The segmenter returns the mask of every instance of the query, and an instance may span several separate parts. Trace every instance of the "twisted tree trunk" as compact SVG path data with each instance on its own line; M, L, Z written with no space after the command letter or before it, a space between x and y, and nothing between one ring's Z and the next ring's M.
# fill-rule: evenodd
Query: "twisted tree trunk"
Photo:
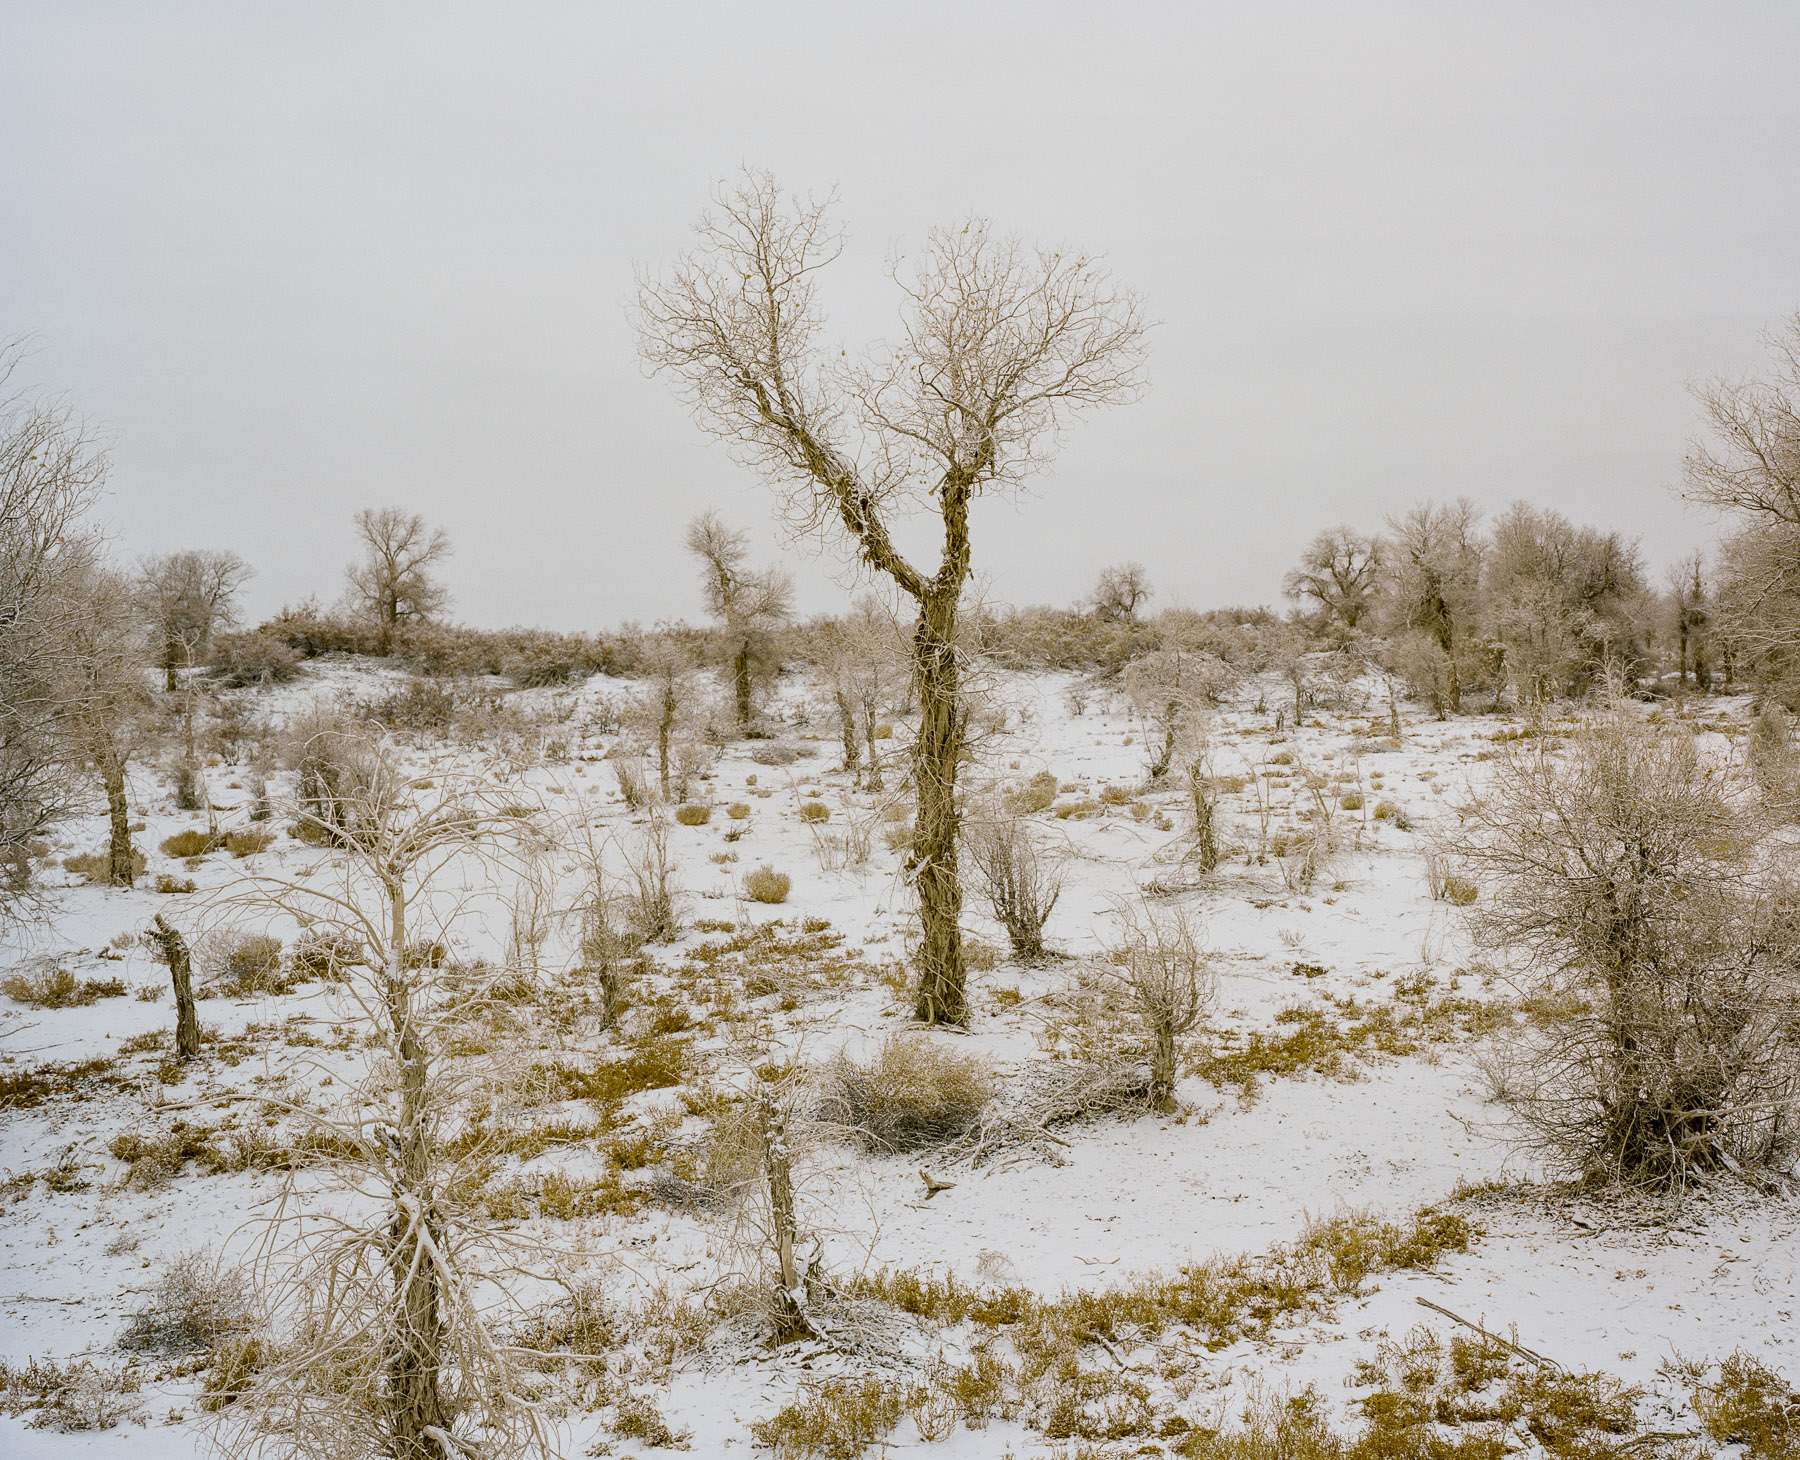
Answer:
M200 1044L196 1009L192 989L190 951L181 933L169 925L159 913L153 919L151 935L156 942L163 960L170 970L176 1010L176 1058L184 1062L198 1056Z
M954 637L960 581L945 591L941 589L922 597L914 644L914 666L921 720L913 754L917 813L907 868L918 894L921 921L920 976L914 1015L925 1023L962 1023L966 1019L965 970L960 932L962 893L957 856L959 816L955 790L967 723Z

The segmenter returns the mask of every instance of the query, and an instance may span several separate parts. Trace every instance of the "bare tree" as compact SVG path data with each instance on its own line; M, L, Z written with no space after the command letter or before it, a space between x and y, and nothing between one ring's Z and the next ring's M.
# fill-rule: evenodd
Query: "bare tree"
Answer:
M1713 672L1712 634L1715 616L1711 586L1708 582L1704 555L1696 550L1672 567L1669 573L1669 607L1677 648L1678 688L1685 689L1690 668L1697 688L1704 692L1711 688Z
M80 587L99 550L98 536L85 518L105 483L109 458L94 433L66 402L38 391L10 386L23 346L0 342L0 861L6 864L0 910L10 910L29 881L29 855L44 833L80 808L81 779L64 731L67 690L76 675L78 650L73 634L84 614Z
M1015 956L1024 960L1041 960L1046 954L1042 931L1061 893L1061 872L1040 855L1026 821L996 808L993 814L965 824L963 844L981 890L985 893L995 918L1006 930Z
M1373 609L1381 565L1379 541L1344 524L1319 532L1303 553L1299 565L1284 576L1282 590L1289 598L1311 601L1327 620L1355 630Z
M933 231L910 273L896 260L889 271L905 300L898 343L859 362L828 361L821 347L816 275L842 251L826 202L784 199L771 175L750 172L699 222L700 246L659 276L640 275L636 322L644 361L674 378L706 429L732 443L744 460L782 491L796 524L819 531L834 521L866 567L891 579L917 606L912 665L921 714L912 754L918 807L908 869L919 900L921 935L916 1015L925 1022L961 1022L966 1018L957 854L957 779L967 722L957 641L959 608L971 569L970 507L977 497L1017 487L1048 460L1071 413L1135 396L1145 323L1136 297L1116 287L1088 254L1029 249L978 219ZM931 513L942 531L938 565L927 572L899 549L892 526L911 509Z
M148 557L140 561L137 583L137 598L152 639L157 664L164 670L166 691L176 691L178 671L202 662L216 632L235 624L235 594L254 571L232 552L191 550Z
M177 1059L182 1062L198 1057L200 1046L198 1022L192 986L191 950L183 935L159 914L153 918L148 937L153 941L162 960L170 970L177 1017L175 1046Z
M1542 740L1499 761L1458 850L1488 896L1473 917L1479 941L1511 957L1538 992L1556 995L1572 1010L1561 1020L1508 1032L1508 1056L1496 1064L1498 1094L1510 1104L1531 1144L1587 1176L1678 1186L1697 1173L1788 1162L1800 1137L1800 1008L1792 886L1758 850L1764 830L1726 766L1703 763L1688 725L1646 725L1618 706L1553 755Z
M1713 379L1692 386L1711 439L1693 441L1685 461L1685 497L1718 510L1732 526L1720 563L1718 614L1727 652L1749 660L1791 700L1800 677L1800 316L1799 312L1765 335L1774 368L1763 378Z
M1647 589L1637 545L1614 533L1576 526L1560 513L1517 502L1495 521L1484 563L1483 599L1486 630L1504 656L1503 667L1521 704L1539 703L1562 695L1576 695L1607 679L1634 680L1646 657L1639 621Z
M218 906L229 916L293 916L331 947L356 950L338 963L334 994L365 1023L369 1059L335 1110L299 1103L287 1111L317 1127L330 1173L355 1196L338 1212L289 1215L293 1189L266 1229L261 1259L273 1305L289 1330L220 1421L248 1450L277 1436L284 1453L324 1459L376 1453L400 1460L454 1460L547 1451L545 1420L515 1349L499 1336L483 1305L495 1301L493 1277L518 1268L517 1240L491 1227L470 1201L498 1155L471 1115L517 1099L501 1057L454 1052L470 1025L490 1018L523 971L484 963L453 965L440 956L456 927L503 917L503 908L469 906L504 885L518 853L540 847L532 822L509 803L522 791L494 766L465 770L438 764L423 783L389 765L364 780L342 854L313 877L256 876ZM335 831L314 806L296 806L301 824ZM389 751L370 735L368 752L385 760Z
M1397 518L1390 518L1381 554L1385 578L1384 594L1393 630L1411 637L1410 675L1425 690L1437 715L1460 713L1463 684L1463 662L1477 620L1483 545L1478 534L1479 511L1468 499L1448 504L1425 502Z
M1096 616L1106 622L1129 622L1136 620L1138 609L1154 595L1143 565L1133 560L1106 568L1100 574L1090 598Z
M421 516L393 507L358 511L354 520L364 553L363 561L346 569L349 594L356 607L378 627L380 653L391 653L395 630L402 625L429 620L449 604L450 594L429 571L453 552L450 542L443 529L429 529Z
M109 882L128 887L135 883L137 856L131 840L127 784L128 767L142 746L151 699L141 673L139 625L131 583L121 574L101 564L92 564L72 582L81 611L69 617L65 631L68 655L61 687L61 723L69 754L98 774L106 798L109 817Z
M1178 1040L1197 1028L1212 1000L1213 984L1198 937L1190 921L1178 911L1160 913L1123 906L1118 909L1120 935L1110 954L1151 1038L1151 1102L1154 1109L1165 1111L1174 1108L1173 1091L1177 1070Z
M777 567L754 570L748 567L748 534L726 526L716 513L706 512L693 521L686 532L686 547L700 562L707 610L725 630L739 734L749 731L753 716L753 672L759 659L767 654L771 632L792 614L792 577Z

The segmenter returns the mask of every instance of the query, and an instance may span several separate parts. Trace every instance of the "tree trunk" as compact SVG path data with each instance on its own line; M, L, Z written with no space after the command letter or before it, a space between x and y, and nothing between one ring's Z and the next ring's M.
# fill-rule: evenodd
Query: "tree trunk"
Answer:
M677 696L672 684L665 684L662 693L661 710L657 732L659 767L659 782L662 795L666 800L670 790L671 744L677 709Z
M1158 1021L1154 1029L1150 1099L1153 1109L1165 1112L1174 1108L1173 1091L1176 1067L1175 1031L1165 1022Z
M833 692L840 722L840 732L844 755L844 770L852 776L853 787L860 783L860 750L853 701L846 691L839 689Z
M184 938L158 914L153 919L151 935L157 943L163 960L170 969L176 1010L176 1034L175 1043L177 1059L184 1062L198 1056L200 1044L196 1010L192 989L190 952Z
M177 662L173 647L169 646L165 648L163 659L163 666L165 673L165 691L171 694L175 693L179 687L177 674Z
M790 1157L785 1136L785 1122L772 1094L765 1091L759 1098L757 1116L762 1141L780 1288L777 1304L777 1344L812 1335L812 1330L796 1297L802 1285L796 1257L797 1229Z
M748 638L740 638L733 662L733 676L735 689L737 722L740 734L747 732L752 724L753 708L751 665L751 646Z
M914 748L914 775L918 809L907 868L918 894L921 920L920 978L914 1015L922 1022L962 1024L966 1019L965 974L960 927L962 896L957 860L959 815L955 790L966 727L954 638L960 582L922 598L914 645L914 665L921 722Z
M133 886L135 882L135 869L125 785L125 767L123 759L110 746L98 758L108 802L110 827L109 866L108 880L114 885Z
M867 750L865 789L872 793L879 793L883 788L877 744L875 706L872 701L865 701L863 708L863 732Z
M444 1238L430 1181L428 1110L429 1056L418 1037L412 1016L411 989L404 964L405 895L398 871L389 872L391 922L385 997L396 1043L400 1092L398 1151L393 1154L391 1181L395 1210L390 1229L389 1265L394 1287L395 1310L387 1363L389 1435L394 1460L446 1460L445 1448L432 1432L450 1433L452 1422L440 1385L445 1324L441 1310L439 1256Z

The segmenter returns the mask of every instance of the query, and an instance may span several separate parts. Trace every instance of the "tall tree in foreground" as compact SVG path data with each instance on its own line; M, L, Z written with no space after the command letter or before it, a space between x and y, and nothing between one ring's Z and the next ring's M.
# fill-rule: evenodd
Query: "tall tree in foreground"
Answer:
M76 763L69 758L64 730L65 692L76 665L72 632L84 615L79 585L98 552L98 538L85 518L104 485L108 462L103 446L69 406L37 391L8 387L21 353L18 343L0 343L0 864L0 911L9 910L28 883L31 850L45 832L78 809L82 792Z
M706 511L689 525L684 545L701 563L706 608L725 631L734 696L737 727L741 735L749 730L753 716L753 673L759 656L766 651L770 633L790 616L792 607L792 578L779 568L752 569L748 566L749 544L747 533L728 527L716 513Z
M148 627L157 664L164 671L166 692L177 690L177 672L202 661L215 633L235 622L235 595L254 571L235 554L227 551L186 551L147 557L140 564L137 586L140 607Z
M970 506L982 495L1016 488L1052 456L1061 427L1074 412L1135 396L1145 327L1140 303L1085 254L1028 248L978 219L932 231L914 266L889 268L904 301L898 340L855 361L825 354L816 276L843 251L827 201L784 199L772 175L754 171L715 194L716 208L697 225L701 243L659 275L641 275L636 319L642 356L653 371L671 375L701 422L782 493L792 519L805 528L843 533L864 566L891 579L917 606L911 657L922 721L912 750L917 816L907 867L920 900L921 938L917 1017L926 1022L962 1022L965 1017L956 783L967 723L957 643L959 610L971 567ZM910 512L934 515L941 535L937 566L929 571L902 552L891 533Z
M358 511L354 522L365 556L346 570L349 595L354 606L377 625L379 653L390 654L397 627L430 619L450 603L450 594L429 570L452 553L451 543L442 529L429 529L421 516L393 507Z

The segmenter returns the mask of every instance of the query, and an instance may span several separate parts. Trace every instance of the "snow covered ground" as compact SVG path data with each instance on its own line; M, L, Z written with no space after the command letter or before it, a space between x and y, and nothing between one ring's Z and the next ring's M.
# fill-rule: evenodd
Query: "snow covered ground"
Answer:
M820 1143L802 1157L801 1218L836 1271L915 1270L1020 1285L1047 1296L1296 1241L1314 1217L1373 1210L1397 1219L1459 1195L1477 1240L1423 1270L1387 1274L1263 1337L1196 1354L1189 1382L1226 1399L1257 1380L1295 1392L1313 1383L1348 1429L1353 1365L1424 1321L1447 1334L1458 1325L1418 1302L1423 1298L1571 1367L1603 1369L1664 1395L1675 1430L1693 1427L1657 1367L1673 1355L1720 1357L1741 1347L1796 1377L1796 1207L1786 1199L1713 1191L1669 1213L1548 1193L1510 1149L1474 1065L1480 1039L1450 1030L1404 1054L1353 1050L1331 1074L1304 1067L1242 1086L1185 1076L1173 1115L1100 1119L1061 1128L1060 1162L936 1169L952 1187L925 1201L918 1157L871 1157L844 1143ZM1155 884L1202 923L1219 987L1200 1052L1279 1032L1282 1010L1408 1007L1436 996L1500 999L1507 991L1470 958L1453 905L1431 899L1424 854L1433 829L1450 825L1510 722L1489 716L1434 722L1410 714L1399 746L1387 743L1387 705L1357 699L1278 730L1253 693L1216 716L1212 771L1224 781L1226 862L1206 879L1184 863L1185 827L1176 793L1144 790L1144 729L1108 689L1050 674L1001 676L972 781L1016 787L1046 769L1060 783L1055 805L1029 818L1066 873L1048 935L1063 958L1027 968L1007 959L1005 935L971 896L964 924L996 957L973 974L969 1033L926 1033L1013 1075L1042 1059L1061 987L1103 955L1120 902ZM157 1279L185 1254L247 1252L286 1172L184 1168L165 1182L133 1181L112 1148L120 1134L189 1122L264 1124L259 1098L352 1076L360 1052L333 1044L347 1014L327 984L303 981L289 993L202 1001L212 1041L195 1068L158 1075L172 1018L165 973L137 938L155 913L183 926L244 877L304 876L334 854L287 836L243 861L218 851L186 866L157 848L207 815L173 811L167 778L146 765L131 784L146 872L135 892L80 885L55 860L103 845L102 817L67 825L43 865L51 890L43 919L8 933L0 955L8 975L63 968L80 980L121 980L128 993L62 1009L0 999L1 1077L92 1062L93 1071L0 1113L0 1361L87 1359L109 1370L133 1359L118 1344ZM773 707L779 739L725 745L694 795L717 811L706 825L670 828L689 918L717 925L654 952L671 978L720 927L821 919L866 968L800 1002L787 1026L806 1060L866 1054L908 1021L909 1003L875 973L905 951L912 916L881 812L898 798L852 790L820 689L793 676ZM653 1202L636 1212L521 1224L573 1253L626 1303L716 1283L728 1246L719 1219ZM521 785L553 814L578 812L627 844L638 828L606 759L631 683L599 679L577 689L519 692L508 703L542 716L552 758L519 756ZM684 1361L655 1393L663 1413L700 1454L750 1452L749 1424L788 1402L802 1378L849 1369L810 1349L719 1366ZM115 1428L68 1433L30 1427L33 1411L0 1418L0 1454L189 1456L203 1449L198 1373L139 1357L131 1414ZM234 696L266 727L337 696L378 699L401 677L363 663L314 664L295 685ZM1310 887L1293 887L1257 848L1304 819L1309 772L1326 791L1341 851ZM1017 1421L928 1442L902 1424L890 1447L957 1457L1073 1453ZM218 821L243 825L253 795L247 767L223 762L208 772ZM651 1453L579 1411L569 1417L564 1453ZM507 1175L603 1169L602 1153L576 1145L517 1162ZM792 893L777 907L744 900L742 874L763 863L791 875ZM419 775L475 752L416 739L404 753ZM871 836L867 860L833 870L843 854L825 839L861 825ZM555 1035L559 1060L611 1047L580 1023ZM490 921L473 924L458 955L499 957L502 932ZM675 1090L649 1090L627 1107L641 1121L677 1108ZM691 1045L697 1069L728 1058L727 1040L703 1029ZM1744 707L1711 700L1706 720L1728 730ZM159 874L194 880L193 894L148 891ZM820 798L832 820L808 826L798 807ZM786 765L765 763L771 742L804 752ZM295 1189L330 1201L303 1168ZM561 932L545 964L570 958Z

